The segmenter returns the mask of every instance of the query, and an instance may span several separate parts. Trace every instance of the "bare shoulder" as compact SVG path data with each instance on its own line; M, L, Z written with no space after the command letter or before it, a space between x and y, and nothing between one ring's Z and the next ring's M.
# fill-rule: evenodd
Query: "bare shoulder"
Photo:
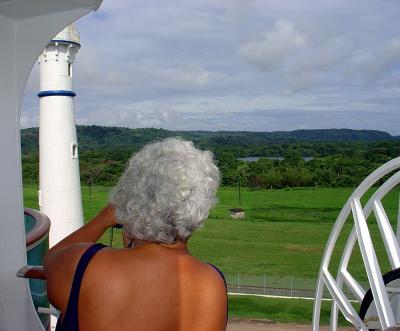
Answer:
M212 295L216 297L222 297L225 301L226 297L226 285L221 271L214 266L208 263L200 262L202 266L199 270L200 276L202 280L202 285L204 286L203 290Z
M44 262L44 267L46 275L48 296L53 305L57 308L63 310L65 307L68 300L69 294L76 268L82 255L94 243L80 243L60 248L56 250L51 250L46 254Z
M225 330L227 318L227 292L224 280L222 276L214 267L209 264L198 261L196 269L195 284L192 285L192 291L189 291L196 297L191 299L193 309L193 302L196 302L195 310L196 314L190 318L190 325L188 324L186 329L197 330L203 330L216 331Z
M189 265L187 269L188 287L195 293L201 293L201 297L197 298L207 306L211 308L212 304L218 305L226 302L227 292L225 282L223 277L214 266L203 262L193 258L193 260L188 262Z

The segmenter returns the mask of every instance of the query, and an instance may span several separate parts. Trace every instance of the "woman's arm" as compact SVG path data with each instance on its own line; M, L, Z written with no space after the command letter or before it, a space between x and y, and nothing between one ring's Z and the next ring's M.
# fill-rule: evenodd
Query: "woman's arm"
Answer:
M90 242L95 242L102 236L106 229L116 224L114 207L107 205L91 220L86 224L65 238L52 248L49 252L54 252L66 247L77 243Z
M47 289L49 300L58 309L65 311L68 300L70 288L77 264L83 253L95 242L100 238L107 228L115 225L115 212L113 207L108 205L99 212L93 219L83 226L61 241L47 252L44 262L44 267L47 280Z

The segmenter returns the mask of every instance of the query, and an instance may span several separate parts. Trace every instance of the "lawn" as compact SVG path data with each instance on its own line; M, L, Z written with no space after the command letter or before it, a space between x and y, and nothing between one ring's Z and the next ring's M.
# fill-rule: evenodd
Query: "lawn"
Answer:
M288 323L311 324L313 311L313 301L304 299L263 298L263 297L229 295L229 316L250 319L264 319ZM330 311L331 301L323 301L321 309L320 322L323 325L328 325L330 321ZM341 315L339 321L340 325L348 325L348 323Z
M326 188L312 189L304 188L281 190L256 190L242 189L242 204L239 206L237 189L224 187L218 191L219 203L212 211L203 228L196 232L190 240L189 249L198 259L216 264L223 270L228 279L239 275L267 276L278 278L294 278L316 279L326 243L334 222L343 205L353 190L349 188ZM234 297L230 299L231 304L230 309L232 316L263 317L283 321L310 322L312 303L297 303L293 300L289 306L291 313L280 307L283 301L275 299ZM97 186L90 198L88 187L82 187L84 214L85 220L91 219L106 203L110 188ZM383 201L390 219L397 220L398 192L397 190L388 195ZM352 228L350 221L340 237L333 259L333 267L337 265L348 234ZM37 187L26 186L24 190L25 206L37 208ZM358 279L365 279L364 268L356 251L352 259L352 273ZM231 207L242 207L246 211L245 220L231 220L228 213ZM381 268L388 272L389 268L382 243L378 242L376 249L378 256L382 258ZM378 237L378 229L372 218L370 228L373 238ZM121 242L119 230L114 230L114 245L120 246ZM110 236L107 232L101 240L109 245ZM327 312L323 320L327 323L329 318ZM271 306L271 300L275 303ZM272 310L276 310L276 315Z

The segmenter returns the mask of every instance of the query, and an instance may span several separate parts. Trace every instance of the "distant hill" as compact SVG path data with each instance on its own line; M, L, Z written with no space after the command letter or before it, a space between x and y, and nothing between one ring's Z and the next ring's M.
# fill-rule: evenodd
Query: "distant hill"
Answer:
M363 130L341 129L316 129L312 130L305 130L285 131L281 131L266 133L271 135L274 139L304 141L334 142L345 141L349 142L354 141L377 141L390 140L395 138L388 133L383 131L373 130Z
M194 141L199 146L210 148L227 145L244 147L274 143L326 142L364 142L387 141L399 140L399 137L393 136L386 132L374 130L326 129L264 132L234 131L172 131L161 129L150 128L140 129L135 129L116 127L93 126L77 126L77 132L80 151L93 151L101 149L111 150L116 149L125 149L136 150L145 144L151 141L177 136ZM22 153L37 151L38 145L38 128L21 129Z
M152 128L140 129L133 129L117 127L89 126L77 126L79 149L79 162L81 183L94 183L113 187L121 175L130 156L148 142L176 136L193 141L198 147L212 151L221 173L221 185L237 185L239 167L241 172L241 182L244 186L265 188L304 187L354 187L374 169L391 159L400 155L400 139L382 131L368 130L335 129L323 130L306 130L267 132L205 131L173 131ZM39 128L21 129L22 149L22 168L24 183L38 183L39 163L38 146ZM258 157L260 161L248 163L237 159L247 157ZM270 161L267 157L277 157L284 161ZM302 157L311 157L312 161L304 162Z

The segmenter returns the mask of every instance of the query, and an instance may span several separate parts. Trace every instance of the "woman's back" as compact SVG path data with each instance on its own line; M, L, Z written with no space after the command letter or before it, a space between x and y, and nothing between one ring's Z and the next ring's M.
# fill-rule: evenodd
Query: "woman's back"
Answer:
M214 268L193 258L187 250L187 243L195 230L201 227L217 200L216 195L220 177L211 152L198 150L191 142L170 138L163 141L150 144L132 156L110 197L110 204L104 208L93 219L64 239L49 251L45 259L49 301L62 311L63 322L58 327L76 331L79 318L79 331L128 330L151 331L225 331L227 312L226 288L222 277ZM86 262L87 249L99 240L109 228L118 224L122 226L124 247L134 243L136 247L121 249L103 248L95 254L89 264L81 282L76 280L72 285L76 269L80 261ZM79 301L75 299L79 289Z
M112 249L103 249L94 256L85 273L81 287L78 308L80 331L93 330L99 331L108 330L129 330L163 331L171 330L224 330L226 321L226 289L223 279L214 268L193 258L184 247L178 245L163 245L152 243L145 243L139 247L118 250Z

